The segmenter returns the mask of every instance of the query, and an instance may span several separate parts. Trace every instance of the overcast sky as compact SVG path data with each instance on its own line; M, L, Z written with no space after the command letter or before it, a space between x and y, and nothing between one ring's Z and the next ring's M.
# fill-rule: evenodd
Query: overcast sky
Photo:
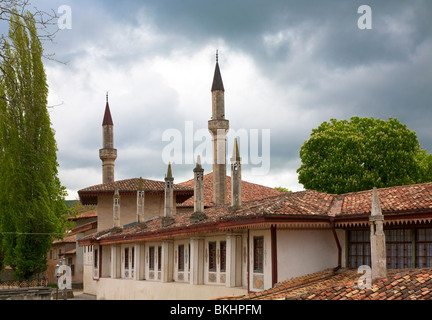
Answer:
M71 8L71 29L59 30L55 43L47 43L45 49L63 63L45 61L50 91L51 118L58 146L59 176L71 199L77 199L76 191L102 182L102 169L98 151L102 146L102 122L107 90L114 124L114 139L118 154L115 172L116 180L138 177L162 180L167 168L163 154L171 142L163 140L163 135L173 131L182 133L183 147L190 143L190 133L199 134L207 131L207 123L211 116L211 87L215 64L215 52L219 49L219 61L225 88L225 113L233 133L246 132L250 141L240 141L241 155L250 162L243 165L243 179L272 187L282 186L294 191L302 190L296 171L300 165L299 150L313 129L332 118L349 119L353 116L381 118L396 118L417 133L420 144L428 153L432 153L432 2L428 0L393 1L231 0L224 1L186 0L121 1L94 0L51 1L35 0L31 4L41 9L57 11L62 4ZM176 184L193 178L193 164L188 164L186 152L182 160L172 166ZM369 5L372 11L372 29L360 29L357 21L364 15L357 12L360 5ZM251 171L260 167L251 155L257 135L263 159L262 165L269 165L267 171ZM268 134L270 143L268 160L265 154ZM205 173L211 172L211 165L205 163ZM194 152L202 142L195 141L193 147ZM230 157L232 141L230 136L228 151Z

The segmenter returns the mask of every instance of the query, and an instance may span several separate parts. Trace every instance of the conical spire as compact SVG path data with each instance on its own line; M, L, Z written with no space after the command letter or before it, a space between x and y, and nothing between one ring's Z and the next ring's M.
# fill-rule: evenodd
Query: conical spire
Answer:
M108 94L107 92L106 99L106 107L104 116L103 121L103 126L108 125L113 125L113 123L110 111L108 99Z
M203 169L202 168L201 160L201 156L199 154L197 157L196 167L195 167L194 171L199 170Z
M220 90L221 91L225 91L219 66L218 60L219 60L218 56L218 52L217 50L216 57L216 64L214 78L211 92Z
M171 164L170 162L168 166L167 174L166 178L168 179L172 179L173 178Z
M232 160L237 161L241 161L240 155L239 152L238 143L237 138L235 138L234 143L233 153Z

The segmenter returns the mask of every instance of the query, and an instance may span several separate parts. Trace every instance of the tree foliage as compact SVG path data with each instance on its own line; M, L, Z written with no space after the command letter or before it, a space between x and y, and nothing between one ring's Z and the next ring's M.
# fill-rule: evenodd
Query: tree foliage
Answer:
M10 44L6 40L4 50L4 59L2 65L3 76L0 82L0 95L6 99L0 99L0 226L4 263L12 267L19 278L29 278L46 270L47 263L46 256L53 240L64 232L66 208L64 198L66 193L58 178L57 147L47 108L48 89L46 75L42 61L43 49L39 39L35 21L31 13L26 13L24 20L17 14L11 15L9 33Z
M410 130L396 119L392 118L386 121L380 119L352 117L349 121L332 119L328 122L322 123L318 128L313 130L310 139L305 142L301 149L300 154L302 164L297 171L299 175L299 182L303 184L305 188L330 193L338 194L378 188L431 181L431 158L424 150L420 148L416 133Z

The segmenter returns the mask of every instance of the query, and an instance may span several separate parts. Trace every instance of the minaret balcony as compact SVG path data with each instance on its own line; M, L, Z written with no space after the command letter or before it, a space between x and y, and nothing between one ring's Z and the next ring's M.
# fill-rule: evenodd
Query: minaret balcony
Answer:
M99 152L100 159L105 160L115 160L117 157L117 150L115 149L100 149Z
M217 132L217 130L223 130L228 131L229 129L229 120L210 120L208 123L208 127L209 131L218 133Z

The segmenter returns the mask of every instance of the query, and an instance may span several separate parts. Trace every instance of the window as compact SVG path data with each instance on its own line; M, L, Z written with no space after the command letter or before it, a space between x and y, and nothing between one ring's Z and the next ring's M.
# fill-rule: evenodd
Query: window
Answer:
M151 246L153 247L149 247L149 268L150 270L154 270L155 264L155 259L154 261L155 255L155 247Z
M127 269L129 268L129 248L125 248L124 251L124 268Z
M134 269L134 247L132 247L131 250L131 268Z
M185 260L184 259L184 245L179 245L178 248L178 271L184 271Z
M220 270L221 272L225 272L226 270L226 243L225 241L221 241L220 244Z
M94 267L97 268L98 266L98 249L95 249L94 252Z
M254 256L253 263L253 271L257 273L263 273L264 259L264 238L262 237L254 237L253 242L253 258Z
M370 246L370 230L354 230L349 232L349 251L348 260L350 268L357 268L363 265L371 265Z
M216 267L217 263L216 258L216 242L209 242L208 245L208 249L209 259L208 261L209 271L216 271Z
M416 237L416 268L423 268L427 267L428 268L432 267L432 229L418 229Z
M412 229L395 229L393 230L385 230L386 246L387 264L387 268L394 269L411 268L412 264Z
M191 262L191 258L190 243L188 246L188 271L190 271Z
M162 247L160 246L158 246L158 271L161 271L162 257Z

